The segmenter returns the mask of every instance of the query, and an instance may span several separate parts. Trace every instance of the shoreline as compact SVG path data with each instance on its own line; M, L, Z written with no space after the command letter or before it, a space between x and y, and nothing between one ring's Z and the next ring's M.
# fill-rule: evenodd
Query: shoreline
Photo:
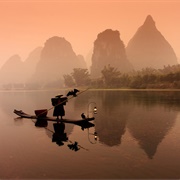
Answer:
M145 91L143 92L147 91L148 93L148 91L161 92L159 91L165 92L176 91L176 92L180 91L180 89L137 89L121 88L88 88L74 87L76 88L80 90L80 91L84 91L86 89L89 91L138 91L136 92ZM41 92L56 91L71 90L75 88L58 88L56 89L34 89L30 90L26 89L12 89L6 90L0 89L0 92Z

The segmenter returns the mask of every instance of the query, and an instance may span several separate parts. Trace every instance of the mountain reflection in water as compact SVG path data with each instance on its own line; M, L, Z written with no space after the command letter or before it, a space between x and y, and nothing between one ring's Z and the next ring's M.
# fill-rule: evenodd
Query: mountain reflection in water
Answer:
M104 144L108 146L116 146L121 145L122 140L124 135L126 131L130 132L134 139L136 139L139 144L140 148L142 148L149 158L152 159L155 154L159 145L167 134L169 130L173 127L178 111L170 111L173 109L180 109L180 92L174 92L145 91L88 91L70 102L65 106L67 117L75 118L79 118L82 111L80 110L85 109L85 114L87 114L86 110L87 110L89 102L96 102L98 106L98 113L96 116L95 125L95 129L98 133L99 142ZM36 97L33 93L30 100L37 104L37 108L39 103L43 104L47 101L46 94L42 95L40 102ZM66 131L69 136L72 133L74 126L73 124L69 125L69 123L66 127ZM46 130L47 135L51 138L53 134ZM53 124L49 122L48 128L53 129ZM53 96L49 94L49 99Z
M113 146L120 145L123 137L126 131L129 131L134 138L138 141L139 145L145 152L150 159L154 156L159 145L167 134L169 130L173 127L178 112L171 111L172 108L179 108L180 92L149 92L143 91L141 92L107 91L92 93L94 93L94 99L97 99L99 108L97 117L96 122L96 127L95 127L99 137L99 141L109 146Z
M87 116L93 117L92 108L97 105L97 114L95 114L95 119L89 127L84 124L58 124L50 121L46 122L41 122L29 119L19 119L13 112L14 109L22 110L30 114L34 114L34 110L48 108L52 107L51 98L58 94L67 94L67 90L55 91L0 92L0 105L1 119L0 134L1 144L0 155L1 161L0 178L7 179L16 179L14 178L24 179L92 179L172 179L180 177L179 167L180 165L180 157L179 153L180 147L178 141L180 137L179 130L180 125L179 121L180 115L180 91L152 91L90 90L68 101L65 107L65 118L70 119L81 119L82 112ZM49 111L47 116L52 116L54 111Z

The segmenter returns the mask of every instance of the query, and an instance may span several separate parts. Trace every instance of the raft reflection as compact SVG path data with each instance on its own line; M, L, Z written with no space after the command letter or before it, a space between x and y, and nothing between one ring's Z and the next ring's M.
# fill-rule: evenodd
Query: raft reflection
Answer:
M37 119L35 123L36 128L37 127L41 127L46 129L46 132L48 136L52 138L52 142L57 142L55 143L59 146L62 146L66 143L70 143L66 145L70 148L69 149L76 151L80 150L80 148L82 148L78 143L77 141L73 142L68 138L68 134L71 134L71 132L66 133L66 126L64 122L58 121L52 124L52 123L48 123L48 121L47 120ZM89 128L96 126L92 123L88 121L84 120L84 121L72 123L74 125L80 126L81 128L81 130L88 129L88 134L89 132ZM94 134L95 138L97 138L97 133ZM52 126L53 124L53 129L52 131ZM50 124L51 124L51 126L47 125ZM69 130L68 128L67 131ZM72 129L71 130L72 132Z

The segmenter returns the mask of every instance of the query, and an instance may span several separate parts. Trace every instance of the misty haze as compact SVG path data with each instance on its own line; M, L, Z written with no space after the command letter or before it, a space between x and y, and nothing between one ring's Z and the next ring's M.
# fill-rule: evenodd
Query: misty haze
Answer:
M1 147L0 152L1 160L0 179L7 179L152 179L180 179L179 169L180 165L179 144L180 112L180 73L179 54L177 38L178 25L173 26L173 17L178 18L179 10L174 2L137 2L129 1L125 2L113 1L102 2L98 1L70 2L53 1L41 2L10 2L0 2L2 28L0 33L1 45L0 86L0 104L1 124L0 129ZM25 58L25 51L29 53ZM166 17L160 18L166 13Z
M120 37L120 31L108 29L99 33L94 41L94 46L91 58L91 65L89 68L84 57L75 53L71 44L63 37L54 36L45 41L44 47L39 47L34 49L26 60L23 62L19 55L12 55L0 69L0 84L1 89L42 89L71 87L76 86L96 88L166 88L174 88L176 89L180 87L179 75L180 69L175 52L163 35L157 30L155 23L151 15L148 15L145 20L144 24L139 28L126 47Z

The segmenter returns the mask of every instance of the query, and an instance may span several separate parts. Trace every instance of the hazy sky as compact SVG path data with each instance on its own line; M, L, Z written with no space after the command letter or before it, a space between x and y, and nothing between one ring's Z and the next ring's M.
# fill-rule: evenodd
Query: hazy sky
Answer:
M107 29L119 30L121 38L125 45L126 46L128 42L132 37L140 26L144 23L145 19L148 14L152 15L158 29L168 41L174 49L177 56L180 57L180 0L70 0L4 0L0 0L0 66L11 56L18 53L22 58L22 60L25 60L30 52L35 48L39 46L43 46L46 40L53 36L63 37L70 42L76 54L81 54L86 56L93 47L94 41L99 33Z

